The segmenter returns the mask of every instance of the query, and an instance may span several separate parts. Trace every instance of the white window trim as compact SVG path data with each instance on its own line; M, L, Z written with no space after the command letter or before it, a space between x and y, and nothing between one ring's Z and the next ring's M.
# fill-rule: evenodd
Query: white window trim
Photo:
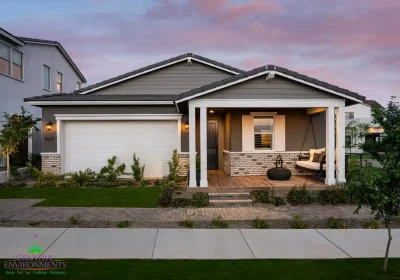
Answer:
M189 107L193 107L234 108L296 108L331 107L345 107L345 99L287 99L289 100L281 99L195 99L189 101Z
M24 82L25 75L24 53L10 45L3 41L0 41L3 44L9 47L10 49L9 64L10 62L10 73L8 74L0 73L0 75L2 75L13 79L17 81ZM22 79L19 79L12 76L13 70L13 49L21 54L22 70Z
M43 64L42 73L42 86L43 90L51 92L51 67L45 64ZM44 83L44 66L48 67L49 69L49 89L47 89L43 86L45 86Z
M61 72L57 71L56 83L57 87L59 83L58 81L58 77L59 73L61 76L60 89L61 89L60 92L58 92L58 87L56 88L57 92L58 93L62 93L63 89L63 74Z

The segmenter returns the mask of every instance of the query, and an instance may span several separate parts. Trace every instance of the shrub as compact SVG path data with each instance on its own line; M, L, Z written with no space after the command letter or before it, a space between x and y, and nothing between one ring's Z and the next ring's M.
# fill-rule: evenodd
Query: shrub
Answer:
M159 205L161 205L163 207L167 207L172 205L173 201L173 196L175 188L175 183L171 181L163 181L161 185L160 186L161 191L160 194Z
M64 177L62 176L58 176L51 173L48 173L40 172L37 178L36 179L34 186L36 188L53 188L57 187L57 183Z
M271 227L269 223L264 220L262 220L258 218L256 218L253 222L253 228L260 229L270 229Z
M125 164L122 164L115 168L114 166L116 162L116 156L111 157L113 158L107 160L108 163L106 167L105 165L100 171L99 177L104 178L110 182L115 182L118 176L122 175L125 170L126 167Z
M294 217L294 219L290 224L291 229L308 229L309 227L308 223L304 222L299 214Z
M173 152L172 160L168 162L169 168L169 172L168 179L175 182L178 180L179 164L179 159L177 150L175 149Z
M370 229L379 229L381 226L379 221L377 220L373 220L365 222L363 226L365 227L363 228Z
M270 203L270 195L268 191L266 190L256 190L251 192L251 196L253 197L254 201L254 202L265 203Z
M68 173L67 176L71 176L70 177L69 181L70 187L87 187L88 183L92 180L96 178L96 172L95 172L89 168L84 171L83 171Z
M20 181L22 180L22 176L21 175L18 171L18 167L14 166L11 166L10 169L10 173L15 180Z
M172 206L177 208L179 207L183 207L190 206L191 204L191 200L187 198L174 198L172 202Z
M27 223L28 225L33 227L34 226L38 226L40 223L41 222L33 221L28 221Z
M116 226L119 228L126 228L130 226L130 222L126 221L128 220L122 220L124 221L119 221Z
M41 169L42 162L42 158L41 154L32 153L28 155L28 161L27 165L28 167L28 163L33 167L35 167L39 172Z
M75 216L70 216L69 218L69 222L73 225L77 225L79 221L78 218L74 217Z
M93 180L88 183L88 187L99 188L113 188L117 187L117 183L115 182L111 182L107 180L103 179L95 179L97 180Z
M351 199L350 197L345 190L341 189L337 189L339 190L321 190L319 193L318 198L318 202L321 204L331 204L335 205L340 204L346 204L351 203Z
M29 170L29 174L34 177L35 177L35 178L39 176L40 172L40 171L37 167L33 165L29 162L27 162L26 166Z
M135 181L140 182L143 180L144 176L145 165L141 166L140 163L140 158L135 156L137 155L135 153L133 156L133 165L131 165L131 168L133 173L133 177Z
M153 185L152 184L150 180L142 180L140 184L140 186L144 187L149 186Z
M181 221L177 224L179 224L179 226L186 228L194 228L194 224L193 222L189 220L184 220L186 221Z
M229 226L227 222L222 220L221 216L216 217L218 218L212 220L212 225L216 228L229 228Z
M346 223L341 220L342 219L337 219L333 217L331 217L330 219L329 217L327 224L326 223L327 228L332 229L346 229L347 227Z
M281 205L285 205L287 204L285 199L281 197L273 197L272 202L276 207L280 206Z
M194 193L192 196L191 202L192 206L197 207L204 207L209 205L209 198L208 193L196 192L198 193Z
M305 186L304 186L299 190L295 189L297 188L292 188L289 192L286 198L288 202L292 205L307 204L311 204L313 200L311 196L308 191L307 191Z

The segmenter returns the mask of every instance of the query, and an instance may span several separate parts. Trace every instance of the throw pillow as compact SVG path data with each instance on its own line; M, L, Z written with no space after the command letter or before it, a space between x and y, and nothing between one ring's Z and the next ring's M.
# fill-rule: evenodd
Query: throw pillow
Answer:
M320 157L319 162L325 164L326 162L326 153L323 153Z
M313 157L312 162L319 162L320 161L321 153L317 152L315 152Z

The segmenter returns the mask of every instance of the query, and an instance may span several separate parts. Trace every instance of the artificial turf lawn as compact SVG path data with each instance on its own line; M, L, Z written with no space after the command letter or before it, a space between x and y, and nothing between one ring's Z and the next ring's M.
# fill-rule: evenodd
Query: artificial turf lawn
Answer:
M49 189L37 188L0 188L0 198L41 198L45 200L35 205L36 206L69 207L125 207L148 208L152 208L157 207L160 191L160 187L137 187L135 188L53 188Z
M400 279L400 259L390 259L388 271L385 275L382 271L383 259L344 259L342 260L226 260L221 261L215 260L67 260L66 275L33 275L25 276L25 279L138 279L227 279L292 279L301 280L360 279L365 280L372 279L376 280L387 279ZM0 279L5 275L4 264L1 260ZM16 274L8 278L21 279Z

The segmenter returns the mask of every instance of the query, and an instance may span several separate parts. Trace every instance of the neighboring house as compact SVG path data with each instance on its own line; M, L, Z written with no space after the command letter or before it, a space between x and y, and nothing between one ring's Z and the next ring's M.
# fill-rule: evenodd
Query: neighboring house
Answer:
M37 107L31 106L24 104L23 99L33 95L40 95L64 92L70 92L80 88L86 79L63 47L59 42L53 41L15 36L0 27L0 94L1 98L0 107L0 128L5 120L2 116L4 111L11 114L21 112L21 106L23 106L36 117L41 117L41 109ZM35 134L28 146L29 153L41 153L41 132Z
M369 126L368 132L366 137L362 139L361 138L354 141L347 132L346 139L347 146L351 146L350 143L355 143L360 144L365 143L365 140L380 141L381 135L383 133L383 129L379 127L379 125L372 122L373 120L371 106L376 104L380 106L375 100L364 100L366 102L346 107L345 110L346 126L350 124L352 126L359 124L365 124ZM352 147L347 149L346 153L363 153L363 150L357 147Z
M24 99L29 105L42 107L42 118L57 124L43 133L43 170L59 174L91 168L97 171L106 164L106 160L115 155L118 163L131 165L134 152L146 166L145 177L161 177L168 174L168 164L174 149L178 150L182 176L190 170L189 187L196 187L196 154L200 156L201 186L208 187L207 170L219 169L232 176L263 175L271 168L277 155L281 154L288 168L296 175L295 162L305 140L303 150L326 147L326 183L332 184L336 181L345 181L345 107L363 102L366 98L358 94L277 66L269 65L246 72L198 55L187 53L75 91L70 94L57 94L33 97ZM315 138L310 133L305 137L311 116L313 121Z

